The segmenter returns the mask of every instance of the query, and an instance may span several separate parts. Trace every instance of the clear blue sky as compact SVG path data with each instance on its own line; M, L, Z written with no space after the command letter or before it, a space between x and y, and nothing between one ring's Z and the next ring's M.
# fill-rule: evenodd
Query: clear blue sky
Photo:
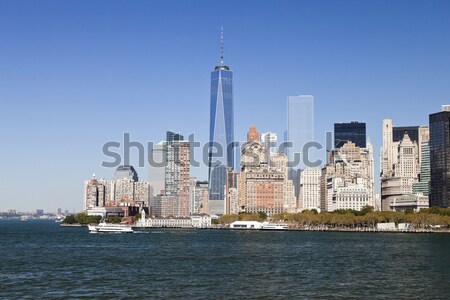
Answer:
M130 132L132 139L143 142L162 140L167 129L187 133L195 132L199 141L206 141L208 136L210 72L219 60L219 34L221 25L225 30L225 60L234 72L235 112L235 138L244 139L249 125L256 125L259 131L276 131L281 137L286 125L286 96L311 93L315 97L316 139L322 143L326 130L332 130L334 122L357 120L367 122L368 133L374 145L375 157L378 166L382 118L392 118L395 125L427 125L429 113L439 111L441 104L450 103L450 1L106 1L0 1L0 123L2 168L0 186L0 210L15 208L23 211L41 208L52 211L58 208L79 210L82 206L83 182L96 172L97 177L112 178L113 170L100 167L104 156L101 151L102 144L110 140L121 141L123 132ZM193 175L206 179L206 168L194 170ZM141 179L147 179L147 169L138 169Z

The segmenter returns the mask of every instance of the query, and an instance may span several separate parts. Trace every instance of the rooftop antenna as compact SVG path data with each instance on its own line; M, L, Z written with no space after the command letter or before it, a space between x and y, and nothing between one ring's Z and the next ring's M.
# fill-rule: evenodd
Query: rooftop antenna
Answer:
M221 28L221 51L220 62L223 67L224 61L224 41L223 26Z

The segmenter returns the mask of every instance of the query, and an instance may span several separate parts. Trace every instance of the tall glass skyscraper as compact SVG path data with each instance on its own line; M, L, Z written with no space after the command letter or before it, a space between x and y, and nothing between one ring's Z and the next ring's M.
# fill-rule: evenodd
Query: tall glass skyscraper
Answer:
M300 188L300 184L299 169L303 169L306 167L304 159L303 148L305 144L314 140L314 98L310 95L301 95L297 96L289 96L287 100L288 119L286 141L293 144L287 150L289 165L288 178L293 181L294 185L295 195L298 199ZM315 161L315 154L313 149L308 152L308 157L309 161Z
M228 147L234 140L234 125L233 102L233 87L232 80L233 74L229 67L224 65L223 46L223 32L222 30L221 41L221 56L220 63L211 73L210 121L209 156L209 171L208 175L209 185L209 205L211 213L219 214L223 213L224 207L224 189L226 181L226 168L234 169L234 156L232 146Z
M294 162L294 154L299 153L301 159L303 155L303 148L305 144L314 140L314 98L310 95L301 95L299 96L289 96L287 100L288 112L287 137L287 141L292 143L292 147L288 148L287 154L290 162ZM302 160L292 168L300 168L302 169L306 166ZM314 157L310 157L310 160L314 161ZM312 150L309 155L313 156Z

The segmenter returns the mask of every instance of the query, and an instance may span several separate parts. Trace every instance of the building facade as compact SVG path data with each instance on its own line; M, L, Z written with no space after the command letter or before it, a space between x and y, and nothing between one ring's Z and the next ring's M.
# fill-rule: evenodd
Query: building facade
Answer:
M429 148L430 150L430 174L431 178L430 191L430 197L429 202L430 206L435 206L447 208L450 207L450 175L449 171L450 163L450 105L444 105L441 112L430 114L429 118L430 134Z
M319 168L307 167L301 171L300 176L300 195L299 202L300 210L310 210L314 209L320 212L321 208L320 204L321 202L321 194L320 196L321 188L321 169Z

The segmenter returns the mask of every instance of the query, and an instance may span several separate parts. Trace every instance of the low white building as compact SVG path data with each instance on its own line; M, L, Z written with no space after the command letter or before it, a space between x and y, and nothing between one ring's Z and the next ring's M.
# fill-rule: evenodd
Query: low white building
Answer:
M190 216L192 223L192 227L197 228L207 228L211 227L211 216L210 216L206 214L195 214Z
M160 217L150 218L147 219L145 215L145 211L142 210L141 215L141 219L137 221L134 226L144 228L207 228L211 227L211 216L204 214L195 214L188 217L170 217L164 218Z

